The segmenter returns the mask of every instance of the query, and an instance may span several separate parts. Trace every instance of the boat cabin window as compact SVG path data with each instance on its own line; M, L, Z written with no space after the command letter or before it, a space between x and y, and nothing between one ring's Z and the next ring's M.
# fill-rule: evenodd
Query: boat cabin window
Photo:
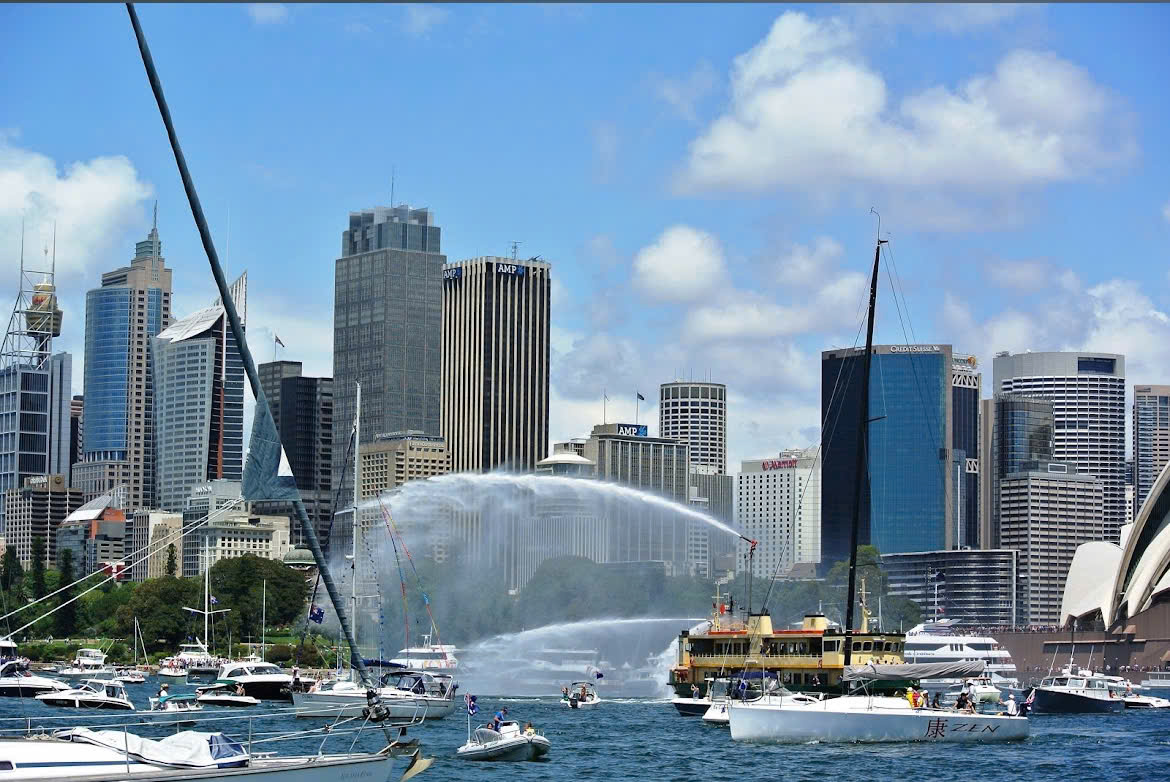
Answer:
M873 648L873 643L869 641L864 641L862 649L864 651L871 651Z
M825 653L838 652L840 647L840 640L827 640L823 642L823 648Z

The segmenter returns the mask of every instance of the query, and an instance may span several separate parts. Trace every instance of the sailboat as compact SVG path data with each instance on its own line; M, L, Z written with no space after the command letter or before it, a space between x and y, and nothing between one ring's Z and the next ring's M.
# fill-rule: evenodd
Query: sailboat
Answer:
M132 734L125 725L121 729L95 730L81 727L42 736L4 740L4 779L18 781L68 778L75 779L126 780L133 778L184 781L245 779L249 782L323 782L327 780L387 780L395 757L410 747L402 742L408 723L388 724L376 691L371 689L367 719L383 731L387 746L377 752L353 752L360 735L346 729L344 740L350 749L339 754L325 754L322 745L314 755L279 757L268 752L254 753L251 735L246 746L220 733L181 731L158 742ZM133 4L126 5L143 63L166 130L207 255L256 403L252 434L243 480L245 498L290 501L350 646L352 663L367 686L374 684L354 643L346 612L289 467L252 356L170 116L160 80ZM412 759L399 780L405 780L431 765L414 747L408 756ZM277 741L288 737L263 737L260 742Z
M134 661L132 667L115 666L116 678L124 684L138 684L145 683L145 675L139 667L138 658L139 646L141 642L144 660L146 656L144 641L141 635L141 630L136 616L134 620L132 644L134 652Z
M810 703L799 703L786 699L764 698L754 701L732 701L727 709L732 740L769 743L840 742L911 742L922 741L948 743L999 742L1025 739L1030 734L1027 717L1004 714L963 713L946 709L915 707L907 698L873 694L872 687L882 684L910 683L924 679L976 676L983 672L984 663L882 664L850 665L854 641L853 618L862 491L868 476L869 389L878 275L882 241L879 228L871 280L860 406L860 438L857 454L857 481L851 532L846 611L843 686L855 688L847 694ZM868 632L868 612L863 605L862 634Z

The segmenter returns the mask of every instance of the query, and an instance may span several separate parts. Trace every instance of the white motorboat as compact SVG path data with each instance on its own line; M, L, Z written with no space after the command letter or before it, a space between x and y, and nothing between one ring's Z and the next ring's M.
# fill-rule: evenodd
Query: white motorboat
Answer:
M166 713L200 711L204 707L192 694L175 694L149 698L150 712L168 712Z
M79 708L90 708L134 711L135 707L129 698L121 682L114 680L90 679L77 688L56 692L47 692L36 696L36 700L48 705Z
M241 661L225 663L221 666L215 679L242 685L246 695L264 700L288 700L293 677L274 664L264 662Z
M731 701L729 707L729 723L733 740L770 743L839 742L943 742L947 743L1000 742L1025 739L1030 733L1027 717L1002 714L962 713L945 709L913 708L907 699L865 694L864 687L869 683L980 675L984 663L974 664L913 664L849 666L843 674L843 681L861 683L864 693L801 704L763 698L753 701Z
M204 687L196 688L196 698L198 703L202 705L237 707L248 707L257 705L262 702L254 697L239 694L236 690L237 684L225 681Z
M469 733L468 741L457 749L457 757L470 760L523 761L535 760L547 756L551 745L546 737L534 731L522 730L517 722L513 721L501 722L498 731L486 725L478 727L473 733Z
M1124 702L1126 709L1151 709L1170 708L1170 699L1142 694L1143 687L1136 685L1120 676L1100 676L1105 680L1109 690Z
M3 778L17 782L70 779L109 780L141 777L150 780L213 780L220 782L238 777L249 782L308 782L325 779L344 779L359 782L384 782L389 776L394 757L392 753L355 753L285 757L250 754L242 744L220 733L183 731L156 741L118 730L94 730L74 728L46 736L2 740L4 759L9 766ZM416 754L411 764L419 761Z
M106 655L100 649L90 648L81 648L69 666L59 671L59 675L66 677L90 679L105 675L113 676L113 667L106 665Z
M779 705L787 704L802 705L818 703L823 697L823 693L812 694L792 692L785 688L781 687L763 696L755 702L762 701ZM725 694L721 697L716 695L709 709L703 716L703 721L710 724L723 725L729 725L729 705L732 699Z
M166 658L161 661L157 675L162 677L187 679L188 671L186 667L173 658Z
M567 688L562 689L561 703L573 709L595 707L602 702L591 682L585 681L575 681Z
M18 661L10 660L0 665L0 696L21 697L31 697L48 692L58 692L71 689L70 685L55 679L34 675L26 671L21 670Z
M422 670L430 672L439 672L454 673L458 666L458 660L455 656L456 647L452 645L438 644L431 643L431 634L423 634L421 645L400 649L396 657L390 660L391 664L414 670Z
M1145 673L1140 685L1143 690L1161 690L1170 693L1170 670L1152 670Z
M457 686L449 675L418 671L403 671L384 674L381 678L377 692L381 700L381 706L389 711L390 719L442 719L454 711L454 697ZM296 717L314 717L359 716L368 705L367 690L359 684L348 680L333 680L322 683L308 692L292 694Z
M144 673L140 670L136 668L124 667L115 667L115 678L125 684L138 684L145 683L146 679Z

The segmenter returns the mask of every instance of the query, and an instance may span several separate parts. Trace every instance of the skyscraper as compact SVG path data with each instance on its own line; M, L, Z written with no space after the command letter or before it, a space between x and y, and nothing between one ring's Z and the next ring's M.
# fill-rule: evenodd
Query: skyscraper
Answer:
M154 379L151 340L171 323L171 274L162 255L156 219L146 240L138 242L130 265L103 274L100 288L88 291L86 301L84 412L87 423L81 462L76 465L73 482L89 501L118 486L126 486L126 512L154 505Z
M1047 463L1053 460L1054 409L1051 399L1020 394L999 393L990 401L994 407L992 437L988 470L990 477L990 536L985 544L985 548L1000 548L1002 539L1000 501L1002 481L1009 475L1024 472L1027 463Z
M1132 472L1133 500L1130 513L1136 515L1137 510L1145 501L1158 475L1170 459L1170 385L1144 385L1134 387L1134 397L1132 426L1133 448Z
M543 261L482 257L449 264L444 271L442 318L442 430L450 456L452 471L486 471L501 467L530 472L548 453L549 387L550 265Z
M691 465L715 466L719 474L726 473L726 422L727 418L726 385L715 383L674 381L660 385L659 418L660 424L659 433L661 437L687 443L690 447Z
M84 422L83 411L84 399L83 395L73 395L70 404L70 430L69 441L70 467L80 461L82 450L84 434Z
M819 553L816 549L819 544L820 476L819 447L781 451L775 458L744 461L736 481L737 523L747 536L760 542L755 562L756 576L765 577L785 573L797 562L817 562ZM737 570L741 572L747 568L741 556L737 561Z
M156 506L164 510L181 511L194 486L215 479L240 480L243 468L244 369L241 356L222 303L217 299L215 304L197 311L166 328L153 341L153 361L156 452ZM231 293L242 321L246 323L246 271L232 286Z
M1125 357L1117 354L1065 352L1045 352L1013 354L1002 352L995 356L993 366L994 392L1022 393L1052 399L1054 415L1054 461L1074 466L1078 474L1094 476L1103 482L1104 534L1106 540L1117 541L1124 517L1125 405Z
M979 548L980 542L979 477L980 473L979 434L979 405L981 389L981 375L977 370L976 356L953 354L951 372L952 417L951 436L952 457L951 464L954 497L953 510L953 533L952 546L956 548Z
M348 229L343 232L341 254L335 265L334 348L334 415L347 428L354 418L355 382L362 383L362 442L371 442L375 433L416 429L430 435L440 435L440 353L443 267L446 259L440 252L440 231L430 210L396 206L350 212ZM332 486L337 489L344 471L345 447L334 448L332 454ZM352 496L352 471L341 488L342 496Z
M61 334L62 312L57 306L55 283L55 257L51 262L47 253L43 270L35 270L26 266L22 248L17 297L0 349L0 496L9 489L22 488L29 477L59 474L69 486L69 401L71 378L71 356L67 353L52 354L52 338ZM0 506L0 535L5 530L5 511Z
M859 544L874 544L882 554L949 549L959 544L954 512L957 475L964 475L965 464L955 464L953 414L955 379L950 345L886 345L873 347L868 416L868 481L857 475L863 348L836 349L822 352L821 569L848 558L857 480L862 480Z
M332 520L333 508L332 464L334 443L333 432L333 379L328 377L302 377L302 363L292 361L276 361L258 366L260 382L270 406L275 424L310 520L314 524L323 547L328 547L328 531ZM289 503L255 503L263 508L262 513L294 515ZM291 530L294 545L301 542L303 533L295 521ZM347 449L344 441L338 443L343 453Z

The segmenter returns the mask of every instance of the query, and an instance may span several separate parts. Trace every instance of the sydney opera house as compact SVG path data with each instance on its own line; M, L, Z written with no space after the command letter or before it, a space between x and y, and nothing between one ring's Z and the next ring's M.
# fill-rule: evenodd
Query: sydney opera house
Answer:
M1161 631L1170 603L1170 463L1161 472L1132 524L1124 526L1118 543L1100 541L1083 544L1077 549L1068 574L1062 602L1061 616L1066 625L1075 620L1079 626L1103 625L1104 629L1119 633L1143 633L1143 625L1149 625L1153 635L1166 635Z

